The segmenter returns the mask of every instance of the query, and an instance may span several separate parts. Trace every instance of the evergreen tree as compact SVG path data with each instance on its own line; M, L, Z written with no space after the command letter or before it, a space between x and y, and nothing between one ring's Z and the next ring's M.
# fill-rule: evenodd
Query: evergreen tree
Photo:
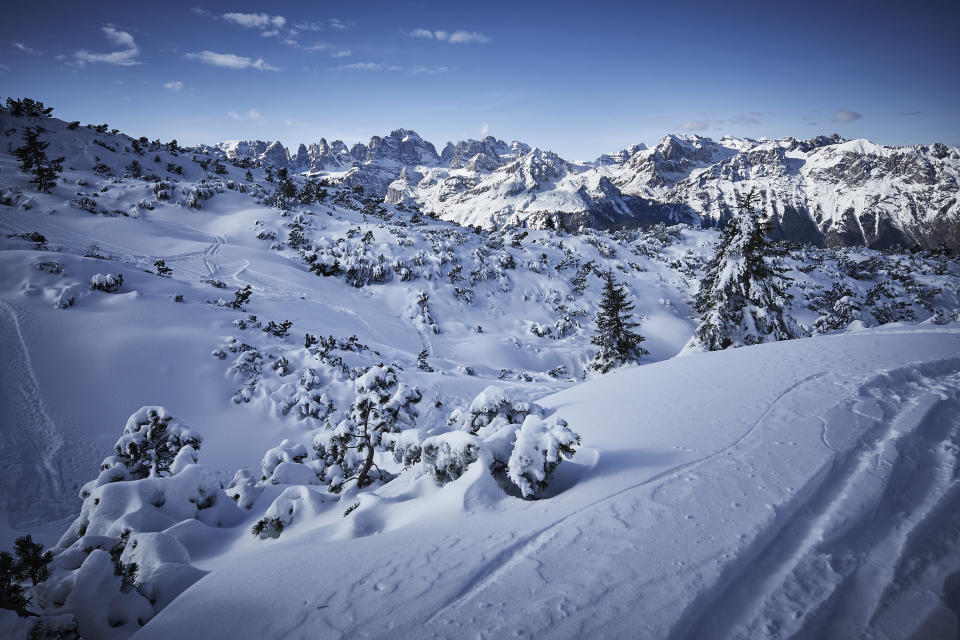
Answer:
M27 610L26 607L29 603L29 597L20 583L25 577L18 562L8 552L0 552L0 608L14 611L21 617L38 615Z
M42 544L34 542L29 534L17 538L14 543L14 551L17 557L17 562L21 574L35 586L49 578L51 574L50 564L53 558L53 554L50 550L45 552Z
M62 170L62 165L65 158L61 157L51 160L47 158L45 151L50 143L39 140L39 134L44 130L40 127L27 127L24 131L24 145L16 149L14 153L20 161L21 169L24 173L34 173L34 178L30 181L37 186L37 190L41 192L49 192L56 182L56 177Z
M770 262L772 247L766 236L770 229L760 221L757 207L759 195L754 188L748 194L738 199L739 214L733 216L724 229L715 254L707 266L706 276L701 283L694 305L703 318L693 338L694 344L705 350L716 350L760 343L769 340L784 340L800 336L800 330L783 311L791 296L786 289L785 269Z
M374 480L370 473L374 466L374 451L384 448L383 435L414 427L417 414L414 405L421 401L423 395L418 389L399 382L394 367L378 365L372 367L355 381L356 397L350 408L349 417L337 426L328 446L314 443L319 456L330 467L340 467L329 472L330 491L338 492L346 481L356 478L358 487L366 486ZM390 476L377 468L378 477L387 480Z
M167 475L171 475L171 466L180 450L188 446L197 451L201 446L202 437L172 416L162 406L146 406L130 416L126 424L124 433L115 445L117 455L106 459L101 466L103 470L124 466L130 479L138 479Z
M632 321L631 312L634 308L634 304L628 301L624 285L616 283L612 271L606 272L602 299L596 320L598 330L591 342L599 348L591 366L596 372L605 373L615 367L634 360L650 353L639 345L646 339L632 330L640 324Z

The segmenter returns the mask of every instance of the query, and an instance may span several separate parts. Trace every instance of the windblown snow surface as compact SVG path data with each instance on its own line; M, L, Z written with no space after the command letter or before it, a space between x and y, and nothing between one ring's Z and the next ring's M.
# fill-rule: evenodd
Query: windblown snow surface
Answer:
M523 500L478 463L442 488L428 474L394 468L396 480L335 495L323 483L266 482L248 510L235 507L215 525L199 516L169 526L137 515L147 534L175 550L179 588L146 579L140 590L153 589L135 611L96 612L117 589L70 595L84 638L955 638L960 631L960 325L956 322L958 265L952 260L940 277L915 262L911 292L936 285L935 314L921 305L878 307L841 332L714 353L685 353L696 322L688 305L716 232L684 228L655 242L650 235L486 234L432 220L414 224L408 211L388 206L380 218L357 207L317 204L285 213L263 204L263 169L245 194L215 181L242 182L244 170L229 166L223 179L207 176L213 195L196 210L177 200L158 201L152 184L69 168L51 195L31 193L11 156L0 154L7 204L0 205L0 543L28 532L52 547L80 510L80 485L96 476L127 418L142 406L162 405L204 437L198 460L225 488L238 468L258 466L263 454L286 439L309 448L324 421L282 411L308 367L342 413L349 407L352 379L318 363L303 346L303 334L355 336L369 349L339 350L347 369L396 362L401 377L424 391L417 426L443 430L452 409L465 406L489 385L523 395L564 420L582 437L574 459L562 462L539 500ZM578 293L570 284L577 267L615 268L644 318L640 327L651 353L644 363L584 380L601 281L592 274ZM339 277L318 277L285 242L291 222L300 213L304 232L314 243L406 260L386 281L355 288ZM845 278L831 252L814 270L788 259L796 299L792 313L812 332L816 313L805 305L838 278L862 296L884 274ZM282 507L296 514L277 539L250 534L251 524ZM287 338L273 337L243 319L292 320ZM242 312L216 303L250 284L252 299ZM172 160L189 165L175 194L200 186L188 153ZM115 293L90 290L96 274L122 274ZM78 550L55 559L55 576L77 570ZM9 610L0 615L0 633L19 634L25 629ZM880 255L868 250L850 250L844 270ZM66 203L97 192L98 214ZM874 299L908 300L895 282ZM163 259L173 272L168 278L155 274L154 260ZM169 558L152 568L142 546L141 570L171 567ZM515 267L498 272L497 260L511 254ZM427 314L417 304L419 290L430 294ZM914 322L889 320L909 307ZM132 502L128 512L146 513L151 507ZM231 337L251 348L231 352ZM433 372L417 368L422 351ZM270 364L287 358L290 374ZM80 570L92 574L93 551ZM449 271L462 264L463 280Z

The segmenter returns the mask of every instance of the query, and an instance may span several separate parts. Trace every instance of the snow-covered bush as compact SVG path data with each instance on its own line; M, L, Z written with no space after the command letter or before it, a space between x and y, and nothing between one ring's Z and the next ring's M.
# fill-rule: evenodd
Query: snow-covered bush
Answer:
M473 434L461 431L455 431L425 439L421 445L422 467L431 473L435 481L442 485L455 480L462 476L468 466L479 459L484 446L481 440Z
M347 480L356 479L360 488L375 480L370 472L374 466L374 455L377 450L383 450L390 440L384 441L384 434L397 432L414 427L418 415L414 405L421 401L422 395L419 390L399 382L394 367L375 365L354 382L356 396L350 408L349 417L338 424L329 438L318 437L314 445L319 457L326 468L323 475L330 483L331 491L339 491ZM378 468L375 475L381 480L388 480L390 475Z
M123 274L95 274L91 279L90 289L110 293L118 291L122 285L123 281Z
M534 415L528 415L525 419L518 433L514 447L507 466L507 473L509 480L519 488L524 498L531 498L546 487L547 482L564 457L571 458L575 452L574 445L580 444L580 436L568 428L567 423L562 419L555 417L544 419Z
M309 454L307 447L302 444L292 442L285 438L280 445L266 452L261 463L261 482L265 484L312 484L316 482L317 476L313 470L302 464L307 458Z
M202 437L172 416L162 406L145 406L129 417L124 429L124 433L115 444L116 455L105 459L101 466L101 477L110 481L173 475L172 467L180 454L195 458L195 451L200 448Z

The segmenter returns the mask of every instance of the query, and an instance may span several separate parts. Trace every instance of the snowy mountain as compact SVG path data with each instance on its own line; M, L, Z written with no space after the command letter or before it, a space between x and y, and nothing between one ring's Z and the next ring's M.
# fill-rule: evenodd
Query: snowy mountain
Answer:
M865 140L846 141L835 134L803 141L788 137L777 141L725 138L716 141L697 135L668 135L650 150L640 143L587 164L571 163L551 152L491 137L447 143L439 157L434 147L412 131L400 130L347 150L342 142L302 145L291 158L277 143L231 142L216 146L231 159L242 155L258 162L334 177L351 186L360 185L394 203L402 202L457 223L498 229L502 225L541 228L547 225L574 231L582 227L610 229L648 226L657 222L721 226L736 208L736 197L755 187L761 191L764 213L784 239L830 246L934 247L941 243L960 248L960 204L957 197L960 174L960 150L945 145L894 147L873 144Z
M827 167L853 143L671 139L652 149L630 148L613 162L572 163L546 151L490 138L437 149L405 129L353 148L323 140L290 153L277 143L248 141L188 149L92 126L0 110L0 467L0 551L26 533L55 552L39 584L3 565L0 637L52 636L114 639L168 637L476 637L477 633L542 637L939 637L956 631L958 617L948 594L960 557L957 442L960 438L960 263L943 252L882 252L860 247L783 246L770 259L789 276L786 311L806 338L708 353L691 352L698 319L692 303L721 235L716 229L654 223L659 200L716 167L761 153L772 170L751 180L789 179L795 153L809 154ZM622 286L649 354L607 375L591 370L607 273ZM38 191L19 153L32 131L63 164L48 192ZM664 183L642 196L616 183L634 158L638 167ZM20 617L8 598L15 585L26 600ZM578 235L558 229L576 219Z

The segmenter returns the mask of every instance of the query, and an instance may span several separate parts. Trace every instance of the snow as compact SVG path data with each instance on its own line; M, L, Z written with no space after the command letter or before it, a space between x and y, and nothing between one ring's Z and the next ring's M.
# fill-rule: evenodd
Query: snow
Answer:
M960 494L956 482L960 433L960 267L955 260L863 250L793 249L781 258L792 280L790 314L815 337L677 357L697 327L690 301L719 234L686 226L609 234L506 229L486 234L429 217L418 223L409 208L337 196L287 212L267 205L272 189L262 168L225 167L225 176L204 171L188 151L123 151L130 140L49 121L51 151L68 156L62 178L50 195L33 193L11 155L0 152L0 257L0 549L28 531L57 552L49 595L38 599L47 616L76 616L83 637L469 637L502 635L574 637L896 637L955 634L959 620L942 594L960 562ZM381 478L364 488L349 480L334 494L318 452L350 414L359 392L391 411L418 397L398 432L386 431L375 459ZM611 269L627 289L650 354L640 364L586 379L603 273ZM168 468L113 482L127 467L100 468L116 444L135 441L152 408L183 446ZM525 178L540 172L601 192L613 164L586 171L541 151L501 146L503 166L483 175L501 181L511 166L521 177L528 205L551 201ZM118 175L133 158L183 164L183 174L163 175L173 198L160 199L153 182L94 173L93 154L101 154ZM693 137L665 141L704 158L733 157L734 143ZM836 282L849 291L841 323L823 299ZM309 255L331 263L336 248L345 274L324 276L310 270ZM0 610L0 636L24 637L29 628ZM469 177L469 170L430 166L425 178ZM89 288L108 274L123 282L113 294ZM287 244L297 226L308 244L302 254ZM254 536L251 527L276 518L282 527ZM117 564L137 567L135 585L119 576ZM68 205L83 192L98 213ZM234 293L247 285L251 299L233 309ZM424 153L411 131L393 138ZM388 393L375 381L393 371ZM100 152L94 136L118 149ZM638 162L657 151L634 149ZM173 272L157 274L158 258Z
M795 632L832 637L856 636L864 629L889 638L916 627L945 607L936 594L960 556L955 538L958 496L951 478L957 463L955 451L943 449L960 431L957 415L960 330L875 331L704 354L624 370L541 400L581 431L586 447L560 469L551 499L526 503L502 495L478 509L476 498L450 505L444 513L395 530L385 521L362 537L323 542L325 526L235 562L208 564L213 571L142 630L138 638L214 632L240 637L328 635L473 637L479 628L488 633L667 637L788 636ZM910 501L893 490L910 485ZM840 602L843 615L828 614ZM891 570L904 577L891 582Z

